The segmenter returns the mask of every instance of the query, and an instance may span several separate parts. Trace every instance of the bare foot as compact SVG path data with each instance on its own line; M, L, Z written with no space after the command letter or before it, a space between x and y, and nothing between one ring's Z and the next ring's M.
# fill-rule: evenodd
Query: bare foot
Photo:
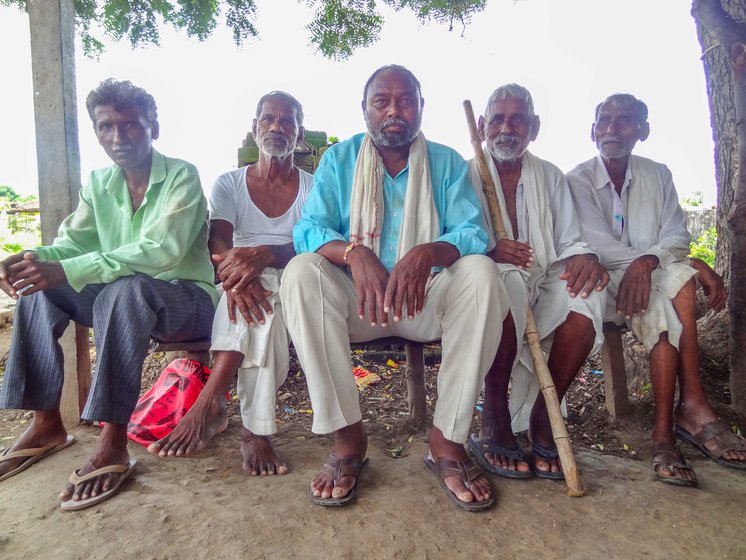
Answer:
M243 458L243 468L250 476L256 476L283 475L287 473L288 469L284 461L279 458L273 448L270 436L262 436L254 434L246 428L242 428L242 439L240 447Z
M58 411L36 411L29 427L16 441L8 451L18 451L26 449L45 447L54 447L66 443L68 434L65 429ZM19 457L0 462L0 476L12 471L22 464L29 457Z
M458 477L450 476L444 479L446 486L463 502L482 501L489 500L492 496L492 491L489 482L483 474L470 482L468 486ZM433 427L430 434L429 443L430 456L434 462L443 459L471 462L463 445L446 439L438 428Z
M127 438L126 425L106 423L93 453L86 464L75 472L81 476L103 467L111 465L127 465L130 459L127 449ZM79 501L94 497L114 487L121 474L115 473L108 473L76 485L68 483L59 496L60 501L74 500Z
M203 390L194 405L181 420L170 434L148 446L148 452L164 457L169 456L191 456L203 449L207 442L217 434L222 432L228 427L228 420L224 402L224 394L209 395Z
M354 456L364 459L367 452L367 437L363 428L362 421L335 432L335 439L332 454L339 459ZM348 494L354 486L357 479L354 475L343 476L335 482L329 475L320 471L311 482L311 495L324 499L333 498L342 498Z

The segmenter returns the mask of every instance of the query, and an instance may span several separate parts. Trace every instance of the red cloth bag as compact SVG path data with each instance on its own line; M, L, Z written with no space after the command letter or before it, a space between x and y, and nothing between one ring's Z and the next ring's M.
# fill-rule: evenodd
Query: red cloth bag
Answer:
M155 383L139 400L128 425L128 438L146 447L152 443L170 434L178 423L195 403L210 374L210 368L197 361L186 359L177 359L168 364Z

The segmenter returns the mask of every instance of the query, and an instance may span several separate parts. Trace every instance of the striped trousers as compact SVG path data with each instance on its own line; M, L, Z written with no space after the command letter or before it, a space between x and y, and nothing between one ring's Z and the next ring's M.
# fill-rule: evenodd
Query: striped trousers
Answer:
M151 337L161 341L186 341L210 338L214 309L211 298L203 289L188 281L163 281L141 274L119 278L110 284L90 284L78 293L67 284L20 298L14 316L12 341L0 394L0 408L36 410L55 410L59 408L64 375L62 350L58 341L71 320L93 329L96 349L95 373L82 418L120 424L127 424L139 396L142 367Z

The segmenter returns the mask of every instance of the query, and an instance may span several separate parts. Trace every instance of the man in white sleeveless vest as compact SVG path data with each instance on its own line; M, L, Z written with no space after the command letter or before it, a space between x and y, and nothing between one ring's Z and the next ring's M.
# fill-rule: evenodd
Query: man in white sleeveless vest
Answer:
M288 93L276 91L267 94L260 99L252 126L252 134L260 150L258 163L222 174L214 183L210 197L210 228L209 245L223 291L216 313L212 334L213 371L197 402L169 436L151 445L148 450L163 456L190 456L200 450L210 438L226 428L225 394L237 372L243 425L241 446L244 470L251 475L286 474L287 466L274 452L270 437L276 430L275 411L275 394L287 375L289 359L288 341L279 294L282 269L295 254L292 242L292 228L298 220L313 183L313 176L294 165L294 147L304 139L303 112L300 103Z
M510 478L528 478L532 476L528 460L516 441L513 431L529 430L536 475L543 478L563 479L543 397L539 393L539 385L529 347L524 340L528 306L532 309L544 350L549 353L548 364L560 401L590 352L602 343L602 316L608 275L596 256L582 240L567 181L558 167L531 154L526 148L538 135L540 123L529 90L516 84L509 84L494 90L479 121L480 132L486 143L484 153L501 209L507 237L496 241L486 201L483 206L491 237L488 255L493 259L509 293L511 310L503 326L503 336L494 362L485 380L485 393L480 434L469 436L469 448L485 469L492 473ZM476 161L470 161L472 182L483 199L482 184ZM508 408L508 382L511 386Z
M723 466L746 470L746 441L731 432L729 423L719 419L707 401L700 376L695 311L695 276L709 297L709 307L718 310L724 306L726 294L721 278L700 259L688 259L690 236L686 228L686 218L679 204L670 171L663 165L631 153L637 142L646 140L650 131L645 103L628 94L615 94L598 105L591 135L600 152L598 156L579 165L567 174L585 238L599 255L611 274L605 320L628 325L650 353L650 367L656 410L653 432L652 465L656 479L676 485L695 486L698 478L675 444L674 433ZM680 399L674 410L674 394L677 377L680 384Z
M420 131L423 101L419 82L408 69L393 65L378 69L365 84L362 105L368 131L331 147L324 155L314 178L314 188L293 235L298 255L287 265L281 289L287 324L307 379L314 412L313 432L336 434L332 452L312 482L308 497L317 505L341 505L354 499L366 460L367 444L356 385L352 372L349 344L389 336L401 336L422 342L442 338L443 358L438 377L438 396L425 464L436 474L450 500L466 510L485 510L495 502L487 479L469 459L463 447L484 376L495 355L507 306L507 294L489 259L483 255L488 237L481 224L481 212L469 180L467 163L452 149L426 140Z

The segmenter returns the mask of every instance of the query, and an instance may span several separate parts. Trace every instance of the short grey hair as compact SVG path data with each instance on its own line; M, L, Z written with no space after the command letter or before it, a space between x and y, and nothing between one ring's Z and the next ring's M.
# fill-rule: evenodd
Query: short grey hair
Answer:
M487 102L484 118L489 121L489 115L492 106L495 102L504 100L510 98L524 102L529 117L534 117L534 105L532 97L529 91L524 87L515 83L511 83L499 87L491 94Z
M646 124L648 117L648 108L646 104L631 94L621 93L617 93L609 96L595 107L595 118L594 122L598 121L599 114L602 106L608 103L617 106L630 104L634 108L637 118L638 124Z
M275 90L263 95L258 102L256 110L256 120L261 116L262 107L264 103L273 97L283 97L290 103L294 111L298 126L303 126L304 115L301 103L294 97L288 93L280 90Z

